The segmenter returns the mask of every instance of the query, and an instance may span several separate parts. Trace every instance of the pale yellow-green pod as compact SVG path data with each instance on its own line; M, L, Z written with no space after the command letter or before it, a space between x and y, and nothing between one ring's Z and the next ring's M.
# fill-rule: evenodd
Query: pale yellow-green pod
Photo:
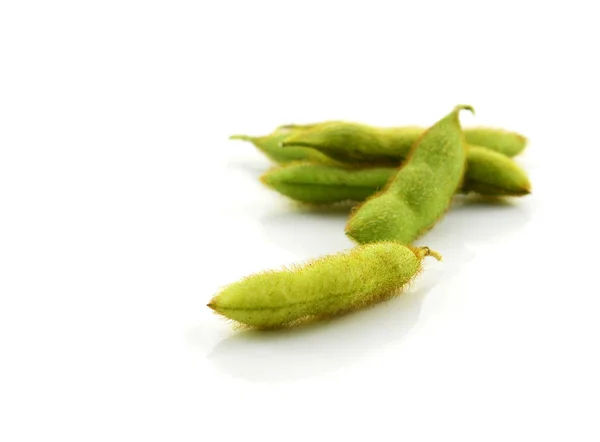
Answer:
M263 183L281 194L299 202L320 205L325 205L349 201L360 202L382 190L396 174L399 169L388 167L344 167L308 162L295 162L269 170L259 178ZM531 185L526 173L513 159L483 147L469 146L467 150L467 166L460 193L477 193L484 196L497 197L514 197L528 195L531 190Z
M494 151L505 155L511 157L518 155L525 149L527 142L527 138L518 133L497 128L483 127L464 128L465 139L468 144L486 147Z
M389 166L396 165L405 160L414 145L424 133L425 129L418 127L399 127L385 128L356 123L340 121L330 121L321 123L302 126L284 126L295 130L281 141L281 146L285 149L298 149L302 147L317 150L327 156L339 162L356 165ZM500 129L481 127L463 129L464 139L468 145L481 146L510 157L514 156L522 152L528 140L520 134Z
M466 161L466 147L458 116L462 109L473 111L472 106L460 105L432 126L414 145L408 159L399 169L393 178L380 193L374 195L359 207L350 219L346 227L346 235L360 244L390 240L410 244L443 217L455 193L460 189L463 179Z
M335 316L391 297L400 293L401 289L413 280L421 270L423 257L432 256L439 260L440 255L426 247L413 247L394 242L380 242L356 247L352 250L323 257L302 265L275 271L269 271L250 276L226 287L212 299L208 306L220 314L239 323L256 328L280 328L309 320Z

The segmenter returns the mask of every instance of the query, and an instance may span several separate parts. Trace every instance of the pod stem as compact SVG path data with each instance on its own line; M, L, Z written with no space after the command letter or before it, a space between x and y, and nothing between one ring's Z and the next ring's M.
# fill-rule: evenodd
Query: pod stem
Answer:
M431 256L440 261L442 260L442 255L437 252L433 250L432 250L428 247L417 247L415 251L418 256L422 258L427 256Z

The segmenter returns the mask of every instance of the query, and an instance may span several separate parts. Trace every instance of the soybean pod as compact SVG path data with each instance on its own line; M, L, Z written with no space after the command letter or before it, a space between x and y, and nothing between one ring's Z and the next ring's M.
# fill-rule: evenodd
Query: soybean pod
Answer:
M397 168L387 167L349 167L333 166L308 162L296 162L270 170L261 176L261 181L270 188L296 201L311 204L332 204L347 201L363 201L385 187L388 182L397 172ZM501 197L515 197L529 194L531 189L530 182L524 170L514 161L506 156L481 147L469 146L467 150L467 166L460 193L477 193L484 196Z
M466 157L466 146L457 114L463 109L474 110L469 106L462 105L456 107L452 112L432 126L414 145L407 160L384 190L368 199L351 217L346 227L346 234L355 241L362 244L387 240L393 240L408 244L432 227L444 214L454 195L461 185L465 169Z
M421 263L424 257L431 256L442 259L437 253L426 247L412 247L393 242L382 242L358 247L349 251L323 257L303 265L277 271L269 271L250 276L226 287L211 300L208 306L221 315L245 325L257 328L279 328L309 320L335 316L391 297L400 293L401 289L415 278L421 270Z
M397 165L407 157L413 145L424 134L424 129L417 127L407 127L381 128L357 123L338 121L332 121L313 125L301 126L280 142L283 149L297 149L301 147L314 149L339 162L356 165L368 165L391 166ZM467 144L481 146L510 157L517 155L524 149L527 141L525 137L517 133L494 128L470 128L463 131Z

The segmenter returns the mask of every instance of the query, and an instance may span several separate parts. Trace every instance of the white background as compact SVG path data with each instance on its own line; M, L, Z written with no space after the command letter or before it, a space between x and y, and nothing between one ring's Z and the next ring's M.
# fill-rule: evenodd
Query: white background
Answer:
M598 27L594 1L410 2L124 1L5 1L0 4L0 441L146 441L289 440L526 441L540 440L597 441L600 437L598 216L596 207L600 180ZM305 211L262 186L256 179L270 165L250 144L227 140L232 133L265 134L280 124L342 119L380 125L431 124L460 102L474 105L477 115L461 114L464 125L494 125L522 132L531 139L526 154L518 159L533 181L533 195L498 206L458 199L445 219L419 242L442 252L444 262L427 261L426 271L409 293L386 304L330 322L280 333L238 333L204 306L219 288L248 274L351 248L343 233L347 212Z

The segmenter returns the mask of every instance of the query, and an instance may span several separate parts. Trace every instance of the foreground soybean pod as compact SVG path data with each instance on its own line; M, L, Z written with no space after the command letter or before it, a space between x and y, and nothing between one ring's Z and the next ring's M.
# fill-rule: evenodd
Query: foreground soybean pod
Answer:
M425 131L419 127L406 127L382 128L356 123L337 121L332 121L304 126L284 126L296 129L280 143L282 147L296 149L300 147L311 148L319 151L337 161L352 164L396 165L406 158L412 146ZM511 157L516 155L524 149L527 141L522 135L500 129L488 128L472 128L463 130L467 144L482 146Z
M278 271L269 271L250 276L226 287L212 299L208 306L220 314L239 323L258 328L278 328L298 323L308 319L329 317L350 311L394 296L417 276L421 269L423 257L432 256L439 260L440 255L426 247L416 248L393 242L382 242L358 247L349 251L331 255L315 260L304 265Z
M281 164L285 164L296 161L312 161L327 164L333 164L336 162L314 149L303 147L291 147L284 149L280 148L280 143L299 129L292 126L281 126L270 134L262 136L236 135L229 136L233 140L242 140L251 142L259 150L274 162Z
M385 187L387 183L397 172L397 168L383 167L362 168L333 166L307 162L296 162L267 171L260 179L267 186L296 201L312 204L331 204L346 201L363 201ZM506 156L478 146L468 146L467 151L467 169L460 193L474 192L486 196L502 197L513 196L523 196L530 193L531 185L526 173L516 162Z
M455 193L459 189L464 175L466 159L466 147L458 116L460 110L466 109L473 112L473 108L465 105L459 105L452 112L432 126L413 147L407 160L383 191L373 196L360 206L350 219L346 227L346 234L360 244L389 240L397 241L408 244L430 228L443 216Z

